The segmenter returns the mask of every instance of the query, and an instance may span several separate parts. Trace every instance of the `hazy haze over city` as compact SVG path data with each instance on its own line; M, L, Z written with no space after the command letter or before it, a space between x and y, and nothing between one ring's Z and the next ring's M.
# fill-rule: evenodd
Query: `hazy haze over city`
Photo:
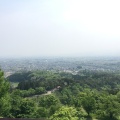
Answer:
M28 57L51 56L119 56L120 50L120 14L119 16L120 8L120 1L118 0L112 1L114 0L99 0L101 1L95 0L1 0L0 3L0 57Z

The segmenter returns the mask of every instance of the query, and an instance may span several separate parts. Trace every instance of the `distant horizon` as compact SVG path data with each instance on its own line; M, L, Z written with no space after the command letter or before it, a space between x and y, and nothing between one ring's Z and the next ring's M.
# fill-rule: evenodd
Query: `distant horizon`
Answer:
M94 59L99 58L120 58L120 56L21 56L23 57L19 56L17 57L13 57L9 56L11 57L0 57L0 59L48 59L46 58L50 59L63 58L68 58L66 59L71 58L94 58L92 59L96 58Z

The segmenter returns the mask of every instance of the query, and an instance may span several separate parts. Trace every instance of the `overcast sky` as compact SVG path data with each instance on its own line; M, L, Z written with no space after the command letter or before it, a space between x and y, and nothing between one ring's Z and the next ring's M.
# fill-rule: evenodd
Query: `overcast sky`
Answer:
M120 0L0 0L0 57L25 57L54 56L120 56Z

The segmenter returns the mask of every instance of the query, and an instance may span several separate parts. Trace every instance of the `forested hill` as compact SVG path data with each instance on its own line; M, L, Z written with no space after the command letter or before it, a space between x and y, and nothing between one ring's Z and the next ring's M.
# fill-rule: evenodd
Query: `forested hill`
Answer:
M100 90L104 88L117 89L119 89L120 79L120 74L118 73L106 72L96 71L98 72L92 71L88 71L85 70L78 72L78 74L74 75L72 73L68 73L62 72L58 73L49 71L38 71L28 72L16 73L8 77L8 80L12 82L19 82L19 83L17 88L23 90L27 90L31 88L35 89L37 87L42 87L46 89L44 90L50 90L56 88L57 86L66 87L68 85L73 84L78 84L82 87L88 87L93 89L94 88L98 90Z
M6 78L10 81L15 82L19 82L18 87L14 88L10 85L8 81L3 78L4 73L0 71L0 108L0 116L7 118L42 118L52 120L120 120L120 73L118 72L114 73L97 71L93 71L81 70L76 74L61 72L57 73L49 71L34 71L28 72L16 73ZM49 90L53 90L51 94L44 94Z

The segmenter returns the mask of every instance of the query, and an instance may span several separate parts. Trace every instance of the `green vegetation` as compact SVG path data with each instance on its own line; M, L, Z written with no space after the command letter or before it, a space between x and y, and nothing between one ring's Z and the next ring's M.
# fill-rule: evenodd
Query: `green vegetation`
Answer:
M63 72L57 73L49 71L36 71L30 72L16 73L7 78L11 82L19 82L17 87L10 86L9 82L3 77L4 75L2 71L0 71L0 117L21 118L43 118L53 120L90 120L94 119L101 120L120 120L120 74L118 73L103 72L99 71L97 72L93 71L81 70L75 76L71 73L65 73ZM49 95L46 93L50 91Z
M5 115L9 114L10 107L9 100L10 102L10 98L9 89L10 85L4 78L4 74L0 69L0 116L7 116Z

